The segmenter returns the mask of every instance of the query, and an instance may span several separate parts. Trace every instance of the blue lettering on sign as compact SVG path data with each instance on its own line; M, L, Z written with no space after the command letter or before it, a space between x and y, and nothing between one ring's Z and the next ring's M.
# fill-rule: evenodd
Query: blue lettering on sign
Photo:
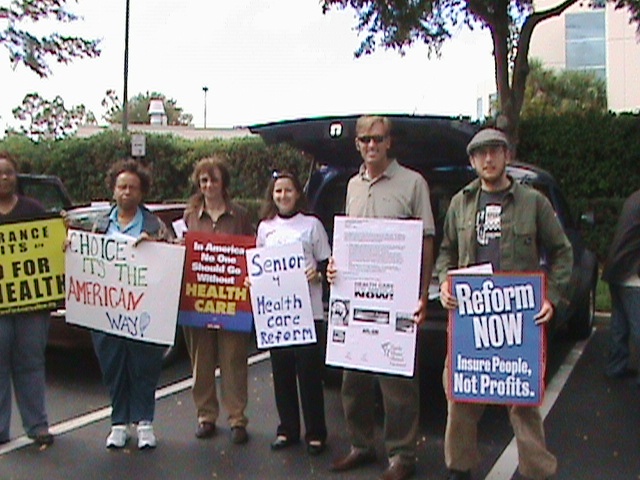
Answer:
M110 314L109 312L105 312L111 330L117 331L122 333L126 333L130 336L135 337L139 336L144 339L144 334L151 322L151 318L148 312L144 312L139 315L127 315L119 313L117 314Z
M265 273L276 273L282 271L301 269L303 269L305 265L304 258L302 255L295 255L287 257L275 258L267 258L262 261L260 253L257 253L251 260L252 269L251 270L251 276L257 277Z
M305 341L313 339L313 332L311 328L301 328L303 329L282 330L278 330L275 332L260 332L261 345L266 346L273 345L277 345L284 342L292 342Z

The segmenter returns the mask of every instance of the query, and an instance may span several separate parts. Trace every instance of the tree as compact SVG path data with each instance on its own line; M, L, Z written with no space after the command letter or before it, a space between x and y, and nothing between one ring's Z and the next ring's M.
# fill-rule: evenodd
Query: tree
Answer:
M427 45L429 55L439 55L442 44L454 35L459 26L464 25L473 28L478 26L489 29L492 37L500 117L499 125L516 141L520 113L523 103L527 76L530 70L528 59L531 38L535 27L543 21L561 14L579 0L559 0L553 7L543 10L536 10L533 0L320 0L324 13L333 7L344 9L350 7L358 14L357 31L367 33L355 53L356 57L373 52L378 46L397 50L402 54L406 48L419 41ZM628 8L633 22L640 24L640 0L608 0L618 8ZM599 0L589 0L589 4L594 4Z
M544 68L541 61L533 58L530 62L530 70L527 81L521 114L522 118L557 114L597 112L607 112L607 107L606 83L599 79L592 72L578 71L556 71Z
M61 139L74 133L80 124L96 123L95 117L92 112L86 110L83 104L67 109L62 98L58 95L51 101L43 98L37 93L29 93L24 98L21 105L12 110L14 117L24 123L20 128L20 133L24 134L35 141L43 139Z
M173 99L169 99L163 94L157 92L147 93L140 93L128 100L128 120L130 124L146 124L150 123L150 119L148 110L151 99L162 99L167 117L167 125L179 125L186 126L191 125L193 118L192 114L184 113L182 108L177 106L177 102ZM103 118L108 122L114 124L122 123L122 104L114 90L110 89L105 94L102 104L107 110Z
M49 56L59 63L68 63L75 58L92 58L100 55L99 40L89 40L78 37L61 35L60 33L52 33L46 36L36 37L21 26L26 23L33 23L48 19L54 19L62 23L74 22L80 18L64 8L68 0L11 0L8 6L0 7L0 18L4 27L0 32L0 44L4 45L9 51L9 58L14 67L21 63L41 77L47 77L51 72L48 63Z

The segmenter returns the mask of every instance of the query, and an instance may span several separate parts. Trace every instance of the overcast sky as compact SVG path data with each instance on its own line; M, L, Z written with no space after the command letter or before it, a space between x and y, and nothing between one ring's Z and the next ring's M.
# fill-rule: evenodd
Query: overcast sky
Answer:
M141 92L158 91L175 100L184 111L193 115L195 127L203 127L204 94L202 87L207 85L207 127L226 127L321 115L373 112L434 114L475 116L478 85L493 81L493 64L489 31L462 31L444 47L441 58L428 60L425 47L415 46L403 57L395 52L382 50L364 58L354 60L353 53L359 44L353 10L332 11L323 16L318 0L130 0L129 97ZM101 39L102 55L97 59L77 60L68 65L52 65L53 74L44 80L20 65L12 71L5 48L0 49L0 75L2 87L0 98L0 131L4 132L6 124L15 125L11 110L20 104L27 93L36 92L49 100L60 94L68 108L83 103L100 121L104 111L100 103L107 89L113 88L122 97L123 84L125 0L80 0L77 4L70 2L71 10L84 16L84 20L69 26L53 25L57 31Z

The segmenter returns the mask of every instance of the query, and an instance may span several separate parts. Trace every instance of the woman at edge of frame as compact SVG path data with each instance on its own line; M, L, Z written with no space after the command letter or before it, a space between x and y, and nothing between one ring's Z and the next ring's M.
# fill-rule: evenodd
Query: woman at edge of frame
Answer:
M40 446L53 444L54 438L49 429L45 397L45 351L47 342L49 325L49 311L37 311L33 312L0 315L0 445L9 442L10 425L12 406L11 382L13 383L17 404L27 436ZM13 221L28 220L45 212L44 207L37 201L17 193L17 163L8 152L0 152L0 224Z
M305 425L305 439L307 452L313 456L324 452L327 435L324 406L322 375L324 364L320 342L307 345L271 348L271 358L276 404L280 420L275 439L271 444L271 450L280 450L300 442L300 405ZM261 212L256 243L258 247L283 245L300 241L303 246L306 268L305 273L308 280L316 333L324 317L322 299L322 280L331 252L326 231L318 218L305 212L306 200L301 184L296 176L288 172L274 172L266 191Z

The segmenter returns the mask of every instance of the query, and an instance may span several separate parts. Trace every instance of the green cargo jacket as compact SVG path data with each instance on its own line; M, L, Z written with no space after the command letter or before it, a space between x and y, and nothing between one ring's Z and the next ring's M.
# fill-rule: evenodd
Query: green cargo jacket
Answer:
M547 297L552 304L557 306L569 282L573 266L573 258L572 247L562 228L549 201L544 195L532 188L518 183L510 177L511 185L504 199L501 217L501 236L500 241L501 271L540 271L540 249L544 251L548 268L547 277ZM473 265L476 261L475 220L480 191L480 180L476 179L453 196L445 218L443 236L435 269L440 283L446 281L448 270Z

